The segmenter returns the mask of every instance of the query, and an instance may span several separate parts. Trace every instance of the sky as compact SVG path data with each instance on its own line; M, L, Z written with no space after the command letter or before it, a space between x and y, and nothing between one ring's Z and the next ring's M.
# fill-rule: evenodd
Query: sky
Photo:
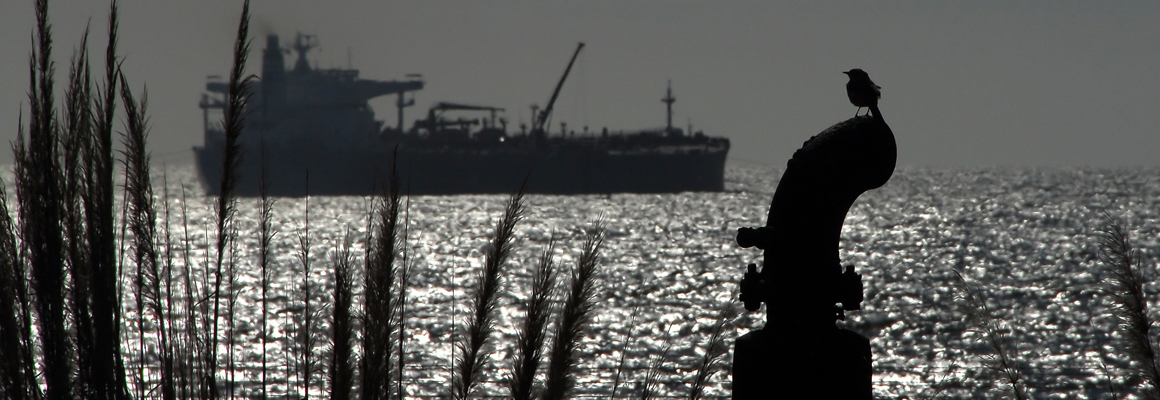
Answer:
M529 120L531 104L545 105L578 42L587 43L560 95L552 121L613 131L660 127L665 124L664 95L667 82L672 83L674 124L732 139L731 162L781 166L806 139L856 112L845 96L846 70L862 67L883 90L879 108L897 137L900 165L926 167L1015 166L1160 166L1160 2L966 2L584 1L355 1L253 0L251 25L252 51L247 70L257 75L267 34L279 34L286 44L299 32L317 35L321 47L310 54L312 63L324 68L353 66L366 79L393 80L418 72L427 84L407 111L406 125L439 100L506 108L510 127ZM147 90L154 162L187 163L202 139L202 114L197 105L208 75L226 75L242 1L120 0L120 56L133 91ZM0 127L0 141L15 141L21 110L27 113L28 61L35 21L31 0L5 0L0 7ZM102 66L109 5L101 1L52 1L49 12L59 82L65 79L69 61L86 26L91 30L90 46L96 66ZM372 101L377 118L395 125L393 96ZM0 163L11 162L11 152L1 151Z

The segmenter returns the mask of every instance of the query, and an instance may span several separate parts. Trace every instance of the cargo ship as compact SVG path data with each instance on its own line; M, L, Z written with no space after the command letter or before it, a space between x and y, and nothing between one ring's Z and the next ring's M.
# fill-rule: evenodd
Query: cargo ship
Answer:
M318 44L313 36L299 34L287 49L282 46L277 35L268 36L263 54L262 77L252 85L241 142L244 150L236 192L240 196L257 196L264 181L270 196L341 195L368 195L380 193L393 170L398 175L401 191L414 195L513 193L523 187L525 193L558 194L665 193L724 190L724 165L730 145L729 139L672 127L672 86L662 100L668 109L668 122L665 128L631 132L568 131L562 122L559 131L549 132L553 105L584 43L578 45L544 109L533 108L533 122L510 132L502 108L445 102L435 104L409 128L403 127L403 110L414 104L413 93L422 89L425 81L413 74L402 80L383 81L360 79L358 70L311 68L306 54ZM210 77L200 103L204 120L204 144L193 148L201 183L208 195L219 195L223 165L224 132L220 120L229 86L219 78ZM398 125L385 127L367 104L371 98L393 95L397 97ZM297 52L296 63L288 69L283 55Z

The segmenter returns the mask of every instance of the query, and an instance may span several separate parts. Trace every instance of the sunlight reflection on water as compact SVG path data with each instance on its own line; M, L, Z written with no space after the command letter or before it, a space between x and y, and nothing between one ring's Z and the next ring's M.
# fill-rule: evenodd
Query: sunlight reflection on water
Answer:
M884 188L863 194L848 213L840 249L843 264L855 264L866 285L866 303L840 324L872 338L876 398L921 397L939 390L950 397L967 398L990 394L997 389L978 356L986 351L955 309L954 268L983 288L1003 320L1035 394L1057 398L1096 398L1106 390L1102 362L1118 377L1128 364L1110 345L1114 320L1107 315L1109 302L1100 292L1095 234L1106 214L1123 219L1149 255L1156 254L1160 189L1156 170L1019 169L899 170ZM601 266L601 295L594 328L583 341L578 389L584 395L608 395L622 346L628 354L628 377L620 395L643 378L649 355L662 347L667 326L673 345L663 391L676 396L686 392L689 371L699 356L720 303L728 299L749 262L760 262L760 252L736 247L733 238L738 227L763 225L777 170L759 167L729 167L726 192L657 195L567 196L528 195L526 219L520 224L501 302L497 347L491 354L485 393L504 394L502 384L529 275L542 246L556 236L558 265L573 266L584 229L601 220L609 234ZM410 199L407 249L414 265L409 283L407 361L408 393L419 396L447 393L455 327L468 310L465 291L482 263L482 254L508 196L465 196L419 196ZM285 198L275 205L275 280L272 284L271 341L265 354L284 371L288 352L282 338L295 334L301 299L302 268L296 257L299 235L304 232L305 200ZM354 238L354 254L361 256L369 200L359 197L315 197L310 199L311 281L314 301L323 302L332 295L330 255L348 234ZM189 229L188 256L196 272L205 267L213 232L213 200L203 196L191 167L168 168L171 240L176 261L186 258L183 226ZM258 333L257 210L256 199L241 199L239 218L238 350L242 358L239 380L254 379L261 348ZM747 313L735 320L736 335L761 326L764 313ZM712 379L709 396L728 396L728 370ZM181 199L184 188L189 219L183 224ZM643 307L635 325L626 323L636 306ZM163 197L158 176L156 194ZM274 390L286 390L284 380Z

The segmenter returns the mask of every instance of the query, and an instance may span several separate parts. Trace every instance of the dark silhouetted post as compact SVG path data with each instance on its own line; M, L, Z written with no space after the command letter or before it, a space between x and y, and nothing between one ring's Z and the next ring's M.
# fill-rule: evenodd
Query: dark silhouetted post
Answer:
M871 399L872 357L868 339L852 331L838 328L834 320L844 319L844 310L858 310L863 299L861 276L855 273L852 265L842 268L838 255L838 243L843 222L850 207L861 193L885 185L893 173L897 151L892 131L882 118L875 101L869 105L872 114L840 122L808 140L791 158L774 194L765 228L740 228L737 238L738 245L763 249L765 254L761 270L751 263L742 283L742 299L748 310L755 311L766 302L767 323L764 328L742 336L736 341L733 369L733 399Z

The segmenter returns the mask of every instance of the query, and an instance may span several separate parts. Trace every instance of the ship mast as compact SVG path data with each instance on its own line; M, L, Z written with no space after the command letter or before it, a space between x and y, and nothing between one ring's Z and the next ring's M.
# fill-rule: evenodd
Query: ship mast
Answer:
M306 53L310 50L318 46L318 41L316 35L306 35L298 33L292 48L298 55L294 70L296 72L302 72L309 71L310 67L308 62L306 59Z
M398 132L402 132L404 123L404 108L414 105L414 98L409 101L405 101L404 98L405 92L399 92L397 95L396 108L397 106L397 128Z
M666 96L660 100L666 104L667 112L667 122L665 132L670 134L673 130L672 121L672 104L677 100L673 97L671 89L671 80L669 80Z

